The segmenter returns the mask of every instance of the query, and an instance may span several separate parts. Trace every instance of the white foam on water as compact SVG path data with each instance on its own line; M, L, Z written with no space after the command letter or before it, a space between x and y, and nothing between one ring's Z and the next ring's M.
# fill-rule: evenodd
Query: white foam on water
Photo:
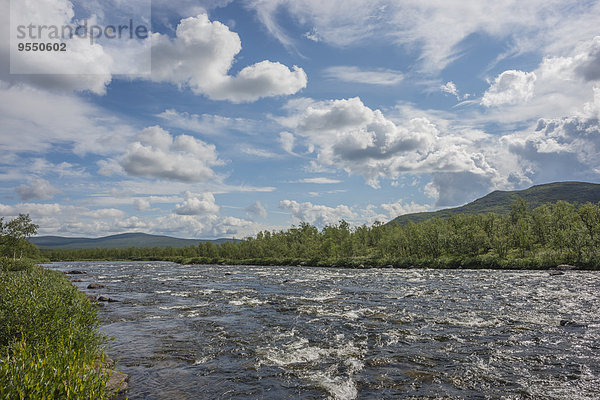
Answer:
M204 295L209 295L215 292L217 290L213 289L204 289L200 290L194 292L197 294Z
M158 277L152 277L152 280L155 281L180 281L182 280L181 277L165 277L162 276Z
M358 348L352 340L338 346L327 348L311 345L308 339L301 338L278 348L259 349L258 353L263 355L263 360L259 361L258 366L262 364L279 366L307 381L327 391L330 399L349 400L357 398L359 392L352 376L364 368L364 364L361 360L364 355L365 351ZM337 361L325 371L314 370L320 361L329 363L333 360ZM337 375L340 361L347 366L347 372L342 376ZM340 341L345 338L342 333L335 336L336 341ZM302 364L310 364L307 368L302 369Z
M191 293L192 292L187 291L183 291L181 292L174 292L170 293L171 296L178 297L190 297Z
M208 356L204 357L202 357L196 360L195 361L193 365L199 365L204 364L212 360L212 357Z
M257 306L262 305L268 303L265 301L254 298L250 298L244 295L241 299L233 300L229 301L229 304L240 306L244 305L251 306Z
M329 372L324 373L320 371L305 376L306 379L321 387L327 391L330 395L329 399L338 400L352 400L358 398L358 390L355 381L351 378L344 378L337 376L331 376Z
M156 294L166 294L171 293L171 290L158 290L160 291L155 291Z

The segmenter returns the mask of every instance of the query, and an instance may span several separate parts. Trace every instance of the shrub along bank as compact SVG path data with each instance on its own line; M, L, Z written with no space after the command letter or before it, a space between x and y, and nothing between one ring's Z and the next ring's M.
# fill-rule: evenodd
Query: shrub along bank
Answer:
M0 259L0 399L105 399L111 397L111 391L106 387L110 373L103 368L104 358L101 346L105 338L95 330L98 322L95 308L84 295L76 289L62 273L44 269L27 260L12 260Z

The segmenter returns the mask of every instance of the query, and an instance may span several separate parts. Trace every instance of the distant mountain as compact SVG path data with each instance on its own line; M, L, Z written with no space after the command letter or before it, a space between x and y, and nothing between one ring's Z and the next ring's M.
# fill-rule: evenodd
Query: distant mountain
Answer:
M446 218L456 214L505 213L509 213L511 203L518 197L523 198L531 209L545 203L553 203L561 200L573 203L582 203L589 202L596 203L600 202L600 184L577 182L559 182L534 186L528 189L512 191L495 191L481 198L460 207L445 209L433 212L425 212L402 215L389 222L404 225L410 222L420 222L435 217Z
M196 246L201 242L211 242L218 244L232 239L201 240L176 238L167 236L153 235L142 233L126 233L97 238L72 237L50 236L45 236L33 237L28 240L42 249L74 249L99 248L162 247L170 246L175 248L179 248L187 246Z

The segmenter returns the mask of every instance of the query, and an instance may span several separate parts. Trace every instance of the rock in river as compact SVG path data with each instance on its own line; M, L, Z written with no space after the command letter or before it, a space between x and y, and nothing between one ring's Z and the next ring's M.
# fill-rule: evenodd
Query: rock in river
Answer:
M96 289L105 288L107 287L103 284L93 283L87 286L88 289Z
M99 296L97 299L98 301L105 302L118 302L118 300L103 296Z

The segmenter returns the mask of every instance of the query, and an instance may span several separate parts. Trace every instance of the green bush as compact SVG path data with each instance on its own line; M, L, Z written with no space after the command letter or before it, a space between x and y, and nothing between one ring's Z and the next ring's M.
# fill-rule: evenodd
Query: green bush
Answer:
M96 311L84 295L77 290L61 272L46 270L38 267L23 271L0 273L0 346L6 346L15 340L24 338L28 345L35 347L45 343L46 339L65 338L71 334L73 338L73 344L77 351L86 347L91 351L96 350L103 339L95 330L97 323Z
M95 329L98 323L95 308L82 293L78 291L62 273L31 265L17 268L12 264L4 267L0 273L0 398L7 399L105 399L110 395L104 390L109 374L102 369L103 357L100 347L104 339Z
M28 259L16 259L14 260L9 258L5 258L0 261L0 271L29 271L38 268L35 263Z
M110 394L106 388L106 384L110 376L109 372L94 365L95 353L89 351L85 348L76 351L72 336L51 344L47 342L35 349L24 340L17 341L6 348L6 356L0 359L0 398L7 399L49 400L56 399L107 399Z

